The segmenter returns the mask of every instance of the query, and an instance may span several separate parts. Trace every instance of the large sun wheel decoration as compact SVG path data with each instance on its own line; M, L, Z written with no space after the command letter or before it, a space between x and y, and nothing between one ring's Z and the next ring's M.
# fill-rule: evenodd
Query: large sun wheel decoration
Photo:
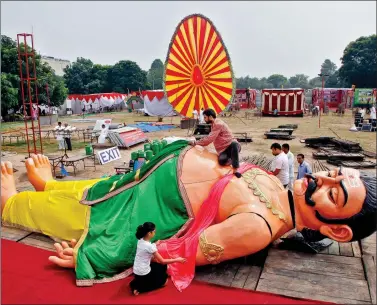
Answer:
M235 86L231 64L229 55L219 33L209 19L201 15L195 14L187 17L180 22L174 34L170 44L165 65L165 92L168 100L177 112L187 117L191 117L194 109L198 111L203 108L205 109L210 108L214 109L217 114L223 111L231 100L235 92Z

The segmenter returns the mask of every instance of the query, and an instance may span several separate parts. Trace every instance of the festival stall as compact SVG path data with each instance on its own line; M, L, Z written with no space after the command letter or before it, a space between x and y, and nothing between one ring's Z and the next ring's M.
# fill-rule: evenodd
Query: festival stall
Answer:
M239 104L241 109L252 109L256 107L256 100L257 90L253 89L249 89L250 97L250 101L247 100L246 91L248 89L236 89L236 92L235 97L233 100L234 103L238 103Z
M322 92L322 88L316 88L312 90L312 103L316 106L320 106L320 109L323 109L325 105L331 109L337 109L343 102L345 108L350 108L352 104L353 91L349 88L324 88ZM322 103L322 95L323 93L323 99L324 103Z
M292 89L262 89L262 113L264 116L273 115L276 108L279 116L303 116L304 110L304 90L300 88L296 88Z
M84 107L85 111L92 110L98 110L99 108L112 107L116 105L121 105L124 101L127 95L125 94L115 93L113 92L111 93L86 94L85 95L77 94L72 94L67 97L65 104L72 106L70 107L65 107L72 109L73 114L81 113Z
M356 89L355 91L353 105L355 107L366 107L370 106L370 107L374 104L376 104L377 96L377 89Z
M171 116L176 115L172 106L168 101L163 90L145 90L147 91L142 91L143 100L144 104L144 109L145 113L151 116L159 116L163 117L167 116Z

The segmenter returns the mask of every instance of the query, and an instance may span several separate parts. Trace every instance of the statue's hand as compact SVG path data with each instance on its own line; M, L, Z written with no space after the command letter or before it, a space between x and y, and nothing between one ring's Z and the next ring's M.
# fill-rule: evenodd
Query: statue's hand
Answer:
M77 243L77 241L73 239L71 241L71 247L65 242L64 241L60 244L55 242L54 246L56 250L58 256L50 256L48 261L52 262L61 267L68 268L74 268L75 266L74 264L73 249Z

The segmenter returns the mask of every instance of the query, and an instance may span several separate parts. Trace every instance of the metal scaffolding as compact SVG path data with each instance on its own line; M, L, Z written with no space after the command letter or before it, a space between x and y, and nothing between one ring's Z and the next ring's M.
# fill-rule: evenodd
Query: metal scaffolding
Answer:
M23 111L25 127L26 139L28 151L29 158L31 154L43 154L43 147L40 126L38 98L36 69L35 56L35 51L33 38L33 34L21 33L23 34L17 34L17 40L18 58L20 78L21 97L23 106ZM28 37L30 42L28 45Z

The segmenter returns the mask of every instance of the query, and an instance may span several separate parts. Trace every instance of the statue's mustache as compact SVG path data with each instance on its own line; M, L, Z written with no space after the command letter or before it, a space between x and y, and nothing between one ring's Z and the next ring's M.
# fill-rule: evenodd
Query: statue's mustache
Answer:
M308 205L313 207L315 206L315 202L311 197L316 190L317 188L316 178L314 176L308 175L309 176L307 177L312 179L308 182L308 186L307 189L305 193L305 201Z

